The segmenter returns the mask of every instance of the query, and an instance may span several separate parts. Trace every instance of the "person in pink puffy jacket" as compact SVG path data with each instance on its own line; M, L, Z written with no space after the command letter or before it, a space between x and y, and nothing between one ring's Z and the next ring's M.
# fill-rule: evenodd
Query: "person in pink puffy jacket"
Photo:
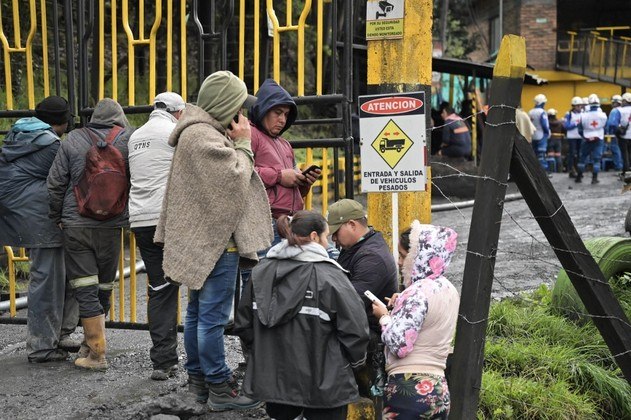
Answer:
M450 395L445 375L446 359L451 350L458 315L459 295L452 283L443 276L455 251L457 243L457 233L450 228L424 224L414 221L411 227L401 235L399 246L399 264L405 289L401 294L394 294L389 303L393 309L390 314L385 306L373 303L373 312L382 326L382 340L385 344L387 383L384 395L383 418L420 418L447 419L450 407Z

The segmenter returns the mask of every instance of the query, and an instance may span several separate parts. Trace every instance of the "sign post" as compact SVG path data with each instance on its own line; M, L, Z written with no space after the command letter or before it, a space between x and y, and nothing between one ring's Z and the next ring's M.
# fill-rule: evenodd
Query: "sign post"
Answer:
M431 78L432 46L431 42L432 12L433 3L429 0L405 1L389 0L385 1L367 0L368 77L368 94L386 94L392 97L400 97L421 91L425 94L423 111L426 123L409 127L404 119L401 123L400 118L413 116L393 113L393 122L414 144L404 141L401 150L397 152L397 143L396 126L393 131L384 130L389 120L385 122L369 141L362 131L362 173L365 166L364 155L371 162L371 156L386 171L393 171L401 165L407 169L421 171L422 175L412 175L417 182L389 183L390 188L408 185L408 190L385 190L385 184L379 181L379 175L375 184L369 182L376 177L362 177L362 189L382 186L383 190L376 192L368 191L367 207L370 224L382 233L387 242L393 244L393 251L396 252L399 230L410 226L412 220L417 219L423 223L431 223L431 187L417 188L419 182L430 183L431 173L424 152L415 151L423 144L419 135L427 136L429 113L425 99L429 101ZM402 34L373 37L369 36L374 26L393 26L392 22L385 24L383 19L397 19L401 11ZM392 28L382 31L374 31L382 35ZM404 156L403 146L410 146ZM384 136L376 140L383 129ZM364 153L364 149L369 147L373 149ZM379 24L369 22L383 20ZM414 161L415 168L408 167ZM391 178L400 178L399 173Z

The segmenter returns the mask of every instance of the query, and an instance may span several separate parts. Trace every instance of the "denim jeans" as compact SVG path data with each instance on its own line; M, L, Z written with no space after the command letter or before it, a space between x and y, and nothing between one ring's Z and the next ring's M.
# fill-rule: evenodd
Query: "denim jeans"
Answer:
M605 142L601 139L589 142L586 141L582 143L580 150L580 157L578 165L579 172L583 172L587 163L588 158L591 157L593 166L592 173L596 174L600 172L600 166L604 143Z
M580 138L568 138L569 150L567 156L567 166L568 172L573 172L575 165L577 165L580 157L580 150L582 139Z
M238 252L225 252L221 256L200 290L189 290L189 299L184 329L184 344L187 356L185 367L189 374L201 375L205 377L206 382L217 384L228 380L232 373L225 361L224 336L224 328L229 318L235 291L239 257Z

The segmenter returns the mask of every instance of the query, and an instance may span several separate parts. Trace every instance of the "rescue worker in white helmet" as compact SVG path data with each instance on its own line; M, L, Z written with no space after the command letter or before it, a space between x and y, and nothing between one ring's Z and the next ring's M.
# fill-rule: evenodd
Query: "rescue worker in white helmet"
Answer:
M583 108L583 101L581 97L576 96L571 99L571 109L564 115L564 126L566 133L566 137L568 145L568 152L566 156L566 168L570 178L576 178L576 164L578 163L578 159L582 142L582 137L579 131L578 126L580 122Z
M622 95L613 95L611 101L612 108L605 129L606 136L609 136L609 140L608 146L611 152L615 171L623 171L624 163L623 158L619 144L619 139L616 132L620 122L620 110L622 102Z
M548 170L548 165L545 157L547 149L547 143L550 136L550 130L548 117L544 107L547 101L546 95L539 94L534 97L535 107L528 112L531 121L536 129L532 137L532 146L536 154L544 169Z
M616 135L618 140L622 158L622 171L620 175L621 180L626 183L631 183L631 178L626 175L629 170L629 163L631 158L630 154L629 145L631 141L631 129L629 129L629 124L631 121L631 93L628 92L621 95L621 106L614 109L616 113L615 117L613 110L608 123L610 132L614 132Z
M596 94L591 94L588 99L590 109L582 115L579 130L582 134L584 141L581 147L578 168L578 173L575 182L580 183L582 180L584 170L589 157L591 156L592 168L592 184L599 184L598 175L600 168L604 142L604 132L607 121L607 116L600 108L600 100Z

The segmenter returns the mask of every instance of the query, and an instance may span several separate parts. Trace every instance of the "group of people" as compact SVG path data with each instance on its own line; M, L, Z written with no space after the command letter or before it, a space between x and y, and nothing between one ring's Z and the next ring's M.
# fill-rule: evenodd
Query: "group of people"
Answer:
M532 125L520 131L531 135L533 148L544 168L548 169L550 159L554 162L557 172L566 171L577 183L581 183L587 166L591 164L592 184L599 184L598 175L601 170L601 160L606 147L610 151L614 169L620 172L621 179L625 182L631 182L631 177L626 177L629 170L629 154L628 141L631 137L631 131L627 130L631 115L631 92L620 95L614 95L611 101L612 109L608 117L602 109L598 95L592 94L585 98L576 96L571 99L571 108L562 119L557 119L557 111L552 108L545 110L547 99L542 93L534 97L535 107L528 112ZM564 141L567 145L565 164L563 159Z
M265 80L255 97L248 95L246 85L228 70L210 74L200 86L196 105L186 103L180 95L169 91L156 95L148 122L134 131L117 102L106 97L97 103L87 126L70 131L64 141L60 140L72 118L67 101L59 97L47 97L36 108L35 117L19 119L7 136L0 153L0 244L28 248L31 261L27 349L29 362L66 361L69 350L80 353L73 363L82 369L107 369L105 327L120 251L120 228L129 226L135 235L148 275L148 320L151 339L152 380L166 380L177 372L177 294L181 284L189 288L184 335L189 391L213 410L254 408L265 402L268 414L274 419L315 418L346 418L347 405L362 396L378 400L383 394L383 412L390 416L448 418L449 393L444 371L455 328L459 300L456 289L442 276L455 250L457 234L451 229L417 223L401 235L399 264L404 287L399 287L399 269L382 235L369 226L366 211L358 201L343 199L331 205L327 217L304 209L304 198L321 171L299 172L291 145L281 136L297 118L297 107L289 93L272 80ZM247 365L242 388L225 361L224 330L229 320L235 293L242 293L235 320L235 331L241 338ZM70 338L80 319L84 334L83 341ZM329 235L341 253L330 252ZM244 285L242 291L235 289L240 274ZM128 188L116 193L121 178ZM376 304L364 295L367 291L376 296Z

